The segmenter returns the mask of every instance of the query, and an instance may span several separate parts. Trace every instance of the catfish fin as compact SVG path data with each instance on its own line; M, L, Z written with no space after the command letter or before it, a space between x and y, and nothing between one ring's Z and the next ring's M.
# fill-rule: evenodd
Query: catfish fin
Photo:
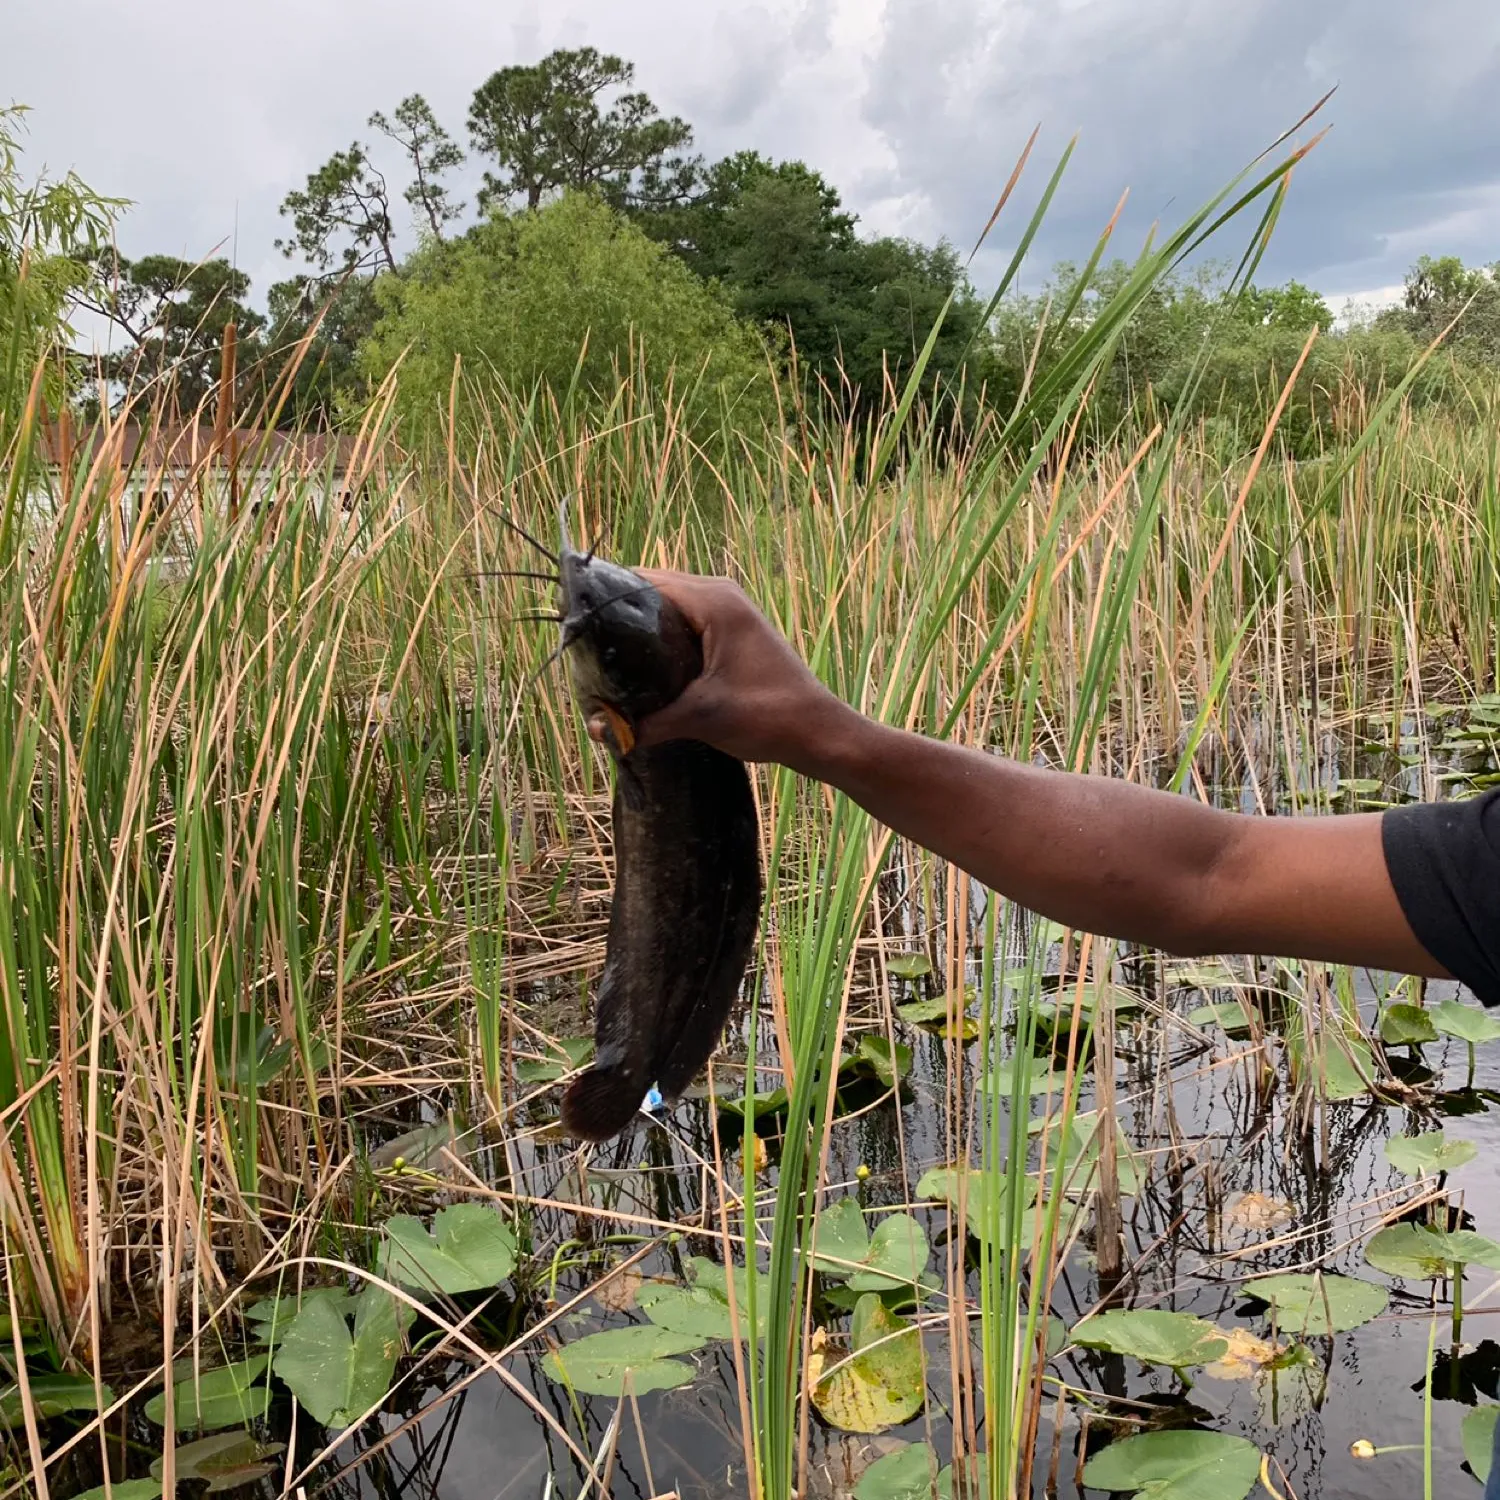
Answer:
M639 1110L650 1084L630 1069L593 1067L571 1082L564 1094L561 1113L562 1128L573 1138L595 1143L608 1141L624 1131Z

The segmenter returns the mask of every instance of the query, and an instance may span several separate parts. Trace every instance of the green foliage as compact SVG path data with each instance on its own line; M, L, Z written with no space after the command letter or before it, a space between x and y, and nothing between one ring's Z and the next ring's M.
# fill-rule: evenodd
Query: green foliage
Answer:
M411 180L403 194L419 223L436 239L442 239L444 226L462 214L464 205L453 200L442 178L461 164L465 155L440 124L422 94L410 94L397 105L391 119L378 110L369 117L369 125L385 134L400 147L410 164Z
M28 1394L35 1414L42 1420L75 1412L94 1412L101 1409L93 1380L89 1377L67 1374L31 1375L28 1380ZM13 1383L0 1387L0 1427L17 1427L22 1423L24 1407L20 1386ZM101 1392L104 1406L112 1404L115 1398L110 1386L104 1385Z
M1313 1335L1343 1332L1363 1325L1383 1312L1389 1299L1385 1289L1363 1280L1334 1274L1285 1274L1257 1278L1245 1284L1245 1293L1272 1306L1278 1327L1284 1332Z
M1468 1140L1447 1138L1442 1129L1413 1136L1393 1137L1386 1142L1385 1151L1388 1160L1400 1171L1411 1176L1419 1176L1427 1172L1442 1172L1455 1170L1473 1160L1478 1153L1478 1145Z
M287 193L279 212L291 221L294 230L289 238L274 243L289 258L299 255L323 274L354 274L381 269L396 271L395 231L385 177L370 161L367 148L356 140L308 175L304 188Z
M236 1431L214 1434L176 1448L174 1459L177 1480L206 1480L206 1494L236 1489L271 1474L276 1466L270 1461L285 1450L285 1443L263 1443L250 1432ZM164 1458L158 1457L151 1465L151 1475L159 1481L164 1474Z
M1377 1269L1405 1279L1426 1280L1447 1276L1464 1265L1477 1265L1500 1272L1500 1244L1474 1232L1461 1230L1449 1232L1413 1223L1401 1223L1379 1230L1364 1247L1367 1261Z
M637 1292L637 1304L657 1326L679 1333L690 1333L709 1341L733 1338L736 1318L743 1338L749 1321L749 1281L743 1268L735 1268L735 1307L732 1315L725 1269L703 1257L693 1257L687 1267L692 1284L688 1287L649 1283ZM763 1335L768 1305L768 1287L764 1273L757 1272L756 1330Z
M1500 261L1487 267L1467 267L1454 255L1435 258L1423 255L1407 275L1403 303L1378 315L1377 326L1401 332L1423 346L1440 337L1456 319L1458 324L1447 336L1447 345L1463 359L1492 367L1500 366Z
M273 1370L317 1422L325 1426L344 1428L378 1405L388 1392L400 1350L403 1329L410 1320L411 1310L385 1289L370 1284L356 1301L352 1333L343 1311L326 1298L308 1299L289 1325L274 1358Z
M947 246L928 247L892 237L858 238L853 216L843 210L837 190L801 161L776 163L746 151L718 163L707 172L705 189L691 203L642 216L644 229L670 246L697 274L722 284L739 315L757 324L795 352L801 369L842 407L869 410L884 401L888 381L899 389L948 301L953 299L928 366L928 378L954 386L964 370L964 357L978 329L981 310L955 253Z
M262 1354L233 1364L203 1371L174 1384L174 1426L177 1431L211 1431L229 1426L246 1427L263 1415L270 1397L267 1389L253 1384L269 1363L269 1355ZM148 1419L160 1425L166 1422L166 1393L162 1391L148 1401L144 1410Z
M514 1232L492 1209L480 1203L466 1202L446 1206L435 1213L430 1234L413 1216L397 1215L388 1220L380 1262L381 1274L389 1280L424 1293L456 1294L487 1289L509 1276L515 1265L516 1243Z
M931 1500L938 1466L933 1451L928 1444L908 1444L878 1459L864 1471L854 1489L854 1500Z
M1088 1318L1071 1329L1072 1341L1085 1347L1102 1349L1141 1360L1180 1369L1211 1363L1226 1354L1230 1344L1215 1326L1190 1314L1154 1309L1109 1311Z
M691 145L692 130L681 118L663 118L646 94L629 89L634 80L634 64L587 47L575 50L558 49L533 66L510 66L494 73L475 91L469 114L469 128L475 151L493 161L495 170L485 172L482 206L518 201L535 211L547 196L565 189L598 189L614 206L671 201L683 195L693 180L695 164L680 155Z
M1485 1404L1466 1414L1461 1425L1461 1440L1465 1458L1478 1480L1483 1484L1488 1480L1493 1454L1494 1429L1500 1414L1500 1405Z
M902 1211L882 1217L872 1235L857 1200L846 1196L822 1211L817 1218L815 1269L847 1282L854 1291L879 1291L909 1287L920 1280L927 1267L930 1253L926 1235L920 1223Z
M1430 1015L1424 1007L1394 1002L1386 1007L1381 1016L1380 1033L1382 1041L1389 1045L1419 1045L1436 1040L1437 1033Z
M1088 1487L1111 1491L1134 1491L1144 1500L1243 1500L1255 1485L1260 1469L1260 1452L1248 1440L1222 1433L1182 1430L1138 1434L1112 1444L1091 1458L1083 1469L1083 1483Z
M592 1334L547 1353L541 1365L550 1379L582 1394L620 1397L627 1387L637 1395L687 1384L696 1374L693 1366L671 1356L693 1352L703 1347L706 1339L697 1333L679 1332L656 1326L639 1325Z
M577 192L536 212L492 217L455 245L431 246L418 255L406 276L383 278L375 287L383 315L361 352L361 366L370 379L379 379L403 356L400 405L414 432L441 432L457 359L470 379L461 390L460 421L472 419L475 383L524 391L539 381L560 397L576 386L585 399L607 404L637 367L656 396L673 389L687 405L690 418L717 424L727 410L750 427L772 409L769 371L759 338L735 318L723 299L597 198Z
M191 419L219 384L225 325L235 324L237 367L248 368L259 353L258 335L267 320L246 302L251 279L223 258L196 263L169 255L148 255L132 261L109 250L99 256L85 303L110 320L129 339L129 345L106 360L106 375L120 389L122 401L149 398L154 390L171 396L184 420Z
M1500 1017L1491 1015L1477 1007L1467 1005L1455 1000L1446 1000L1429 1009L1432 1023L1438 1032L1463 1041L1472 1046L1500 1039Z

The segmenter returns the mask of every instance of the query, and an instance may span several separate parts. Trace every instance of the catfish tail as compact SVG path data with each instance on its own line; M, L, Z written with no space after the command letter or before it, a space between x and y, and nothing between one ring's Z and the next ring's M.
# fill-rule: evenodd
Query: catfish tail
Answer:
M593 1067L584 1072L569 1085L564 1094L561 1112L561 1124L569 1136L588 1142L600 1143L618 1136L629 1125L645 1099L649 1083L632 1070L620 1067L606 1068Z

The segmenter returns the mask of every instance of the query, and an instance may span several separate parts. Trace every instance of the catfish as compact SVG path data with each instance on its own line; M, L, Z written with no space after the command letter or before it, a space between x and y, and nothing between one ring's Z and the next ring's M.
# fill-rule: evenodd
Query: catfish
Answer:
M611 814L615 872L604 968L595 990L595 1051L592 1065L566 1088L562 1105L562 1128L576 1139L598 1143L616 1137L632 1122L653 1084L665 1103L678 1098L707 1063L719 1043L754 949L762 896L759 827L746 764L700 741L680 740L647 747L635 742L639 722L674 700L703 669L702 641L678 608L648 581L623 566L574 550L568 538L565 507L559 556L562 643L576 703L614 760L615 784Z

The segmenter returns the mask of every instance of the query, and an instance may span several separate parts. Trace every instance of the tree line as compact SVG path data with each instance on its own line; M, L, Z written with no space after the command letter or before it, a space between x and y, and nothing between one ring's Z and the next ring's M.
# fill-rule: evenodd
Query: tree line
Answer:
M809 165L745 150L711 163L694 151L691 125L660 113L625 60L584 47L494 72L474 90L462 146L419 93L368 117L368 135L335 152L281 202L289 276L269 287L264 312L251 305L249 277L221 258L193 264L165 254L127 259L100 242L87 246L67 297L113 324L122 342L103 369L114 402L149 397L171 372L175 399L188 411L217 385L224 324L236 324L244 400L264 396L299 355L279 421L328 426L355 412L398 360L403 414L417 427L441 419L455 367L512 385L611 391L627 364L706 411L759 413L790 400L820 399L858 416L899 388L940 315L944 318L926 370L934 390L971 410L982 401L1004 412L1088 324L1090 307L1130 273L1125 263L1058 267L1039 293L986 308L953 247L864 234L835 187ZM1258 431L1314 328L1323 330L1283 417L1283 439L1296 450L1315 451L1337 430L1346 392L1397 383L1421 349L1456 320L1445 360L1432 363L1413 392L1417 402L1458 401L1467 374L1500 370L1500 267L1468 267L1451 258L1417 263L1400 305L1336 333L1327 303L1300 283L1226 293L1211 267L1163 282L1130 325L1092 410L1106 428L1147 403ZM472 202L455 185L470 159L481 169Z

